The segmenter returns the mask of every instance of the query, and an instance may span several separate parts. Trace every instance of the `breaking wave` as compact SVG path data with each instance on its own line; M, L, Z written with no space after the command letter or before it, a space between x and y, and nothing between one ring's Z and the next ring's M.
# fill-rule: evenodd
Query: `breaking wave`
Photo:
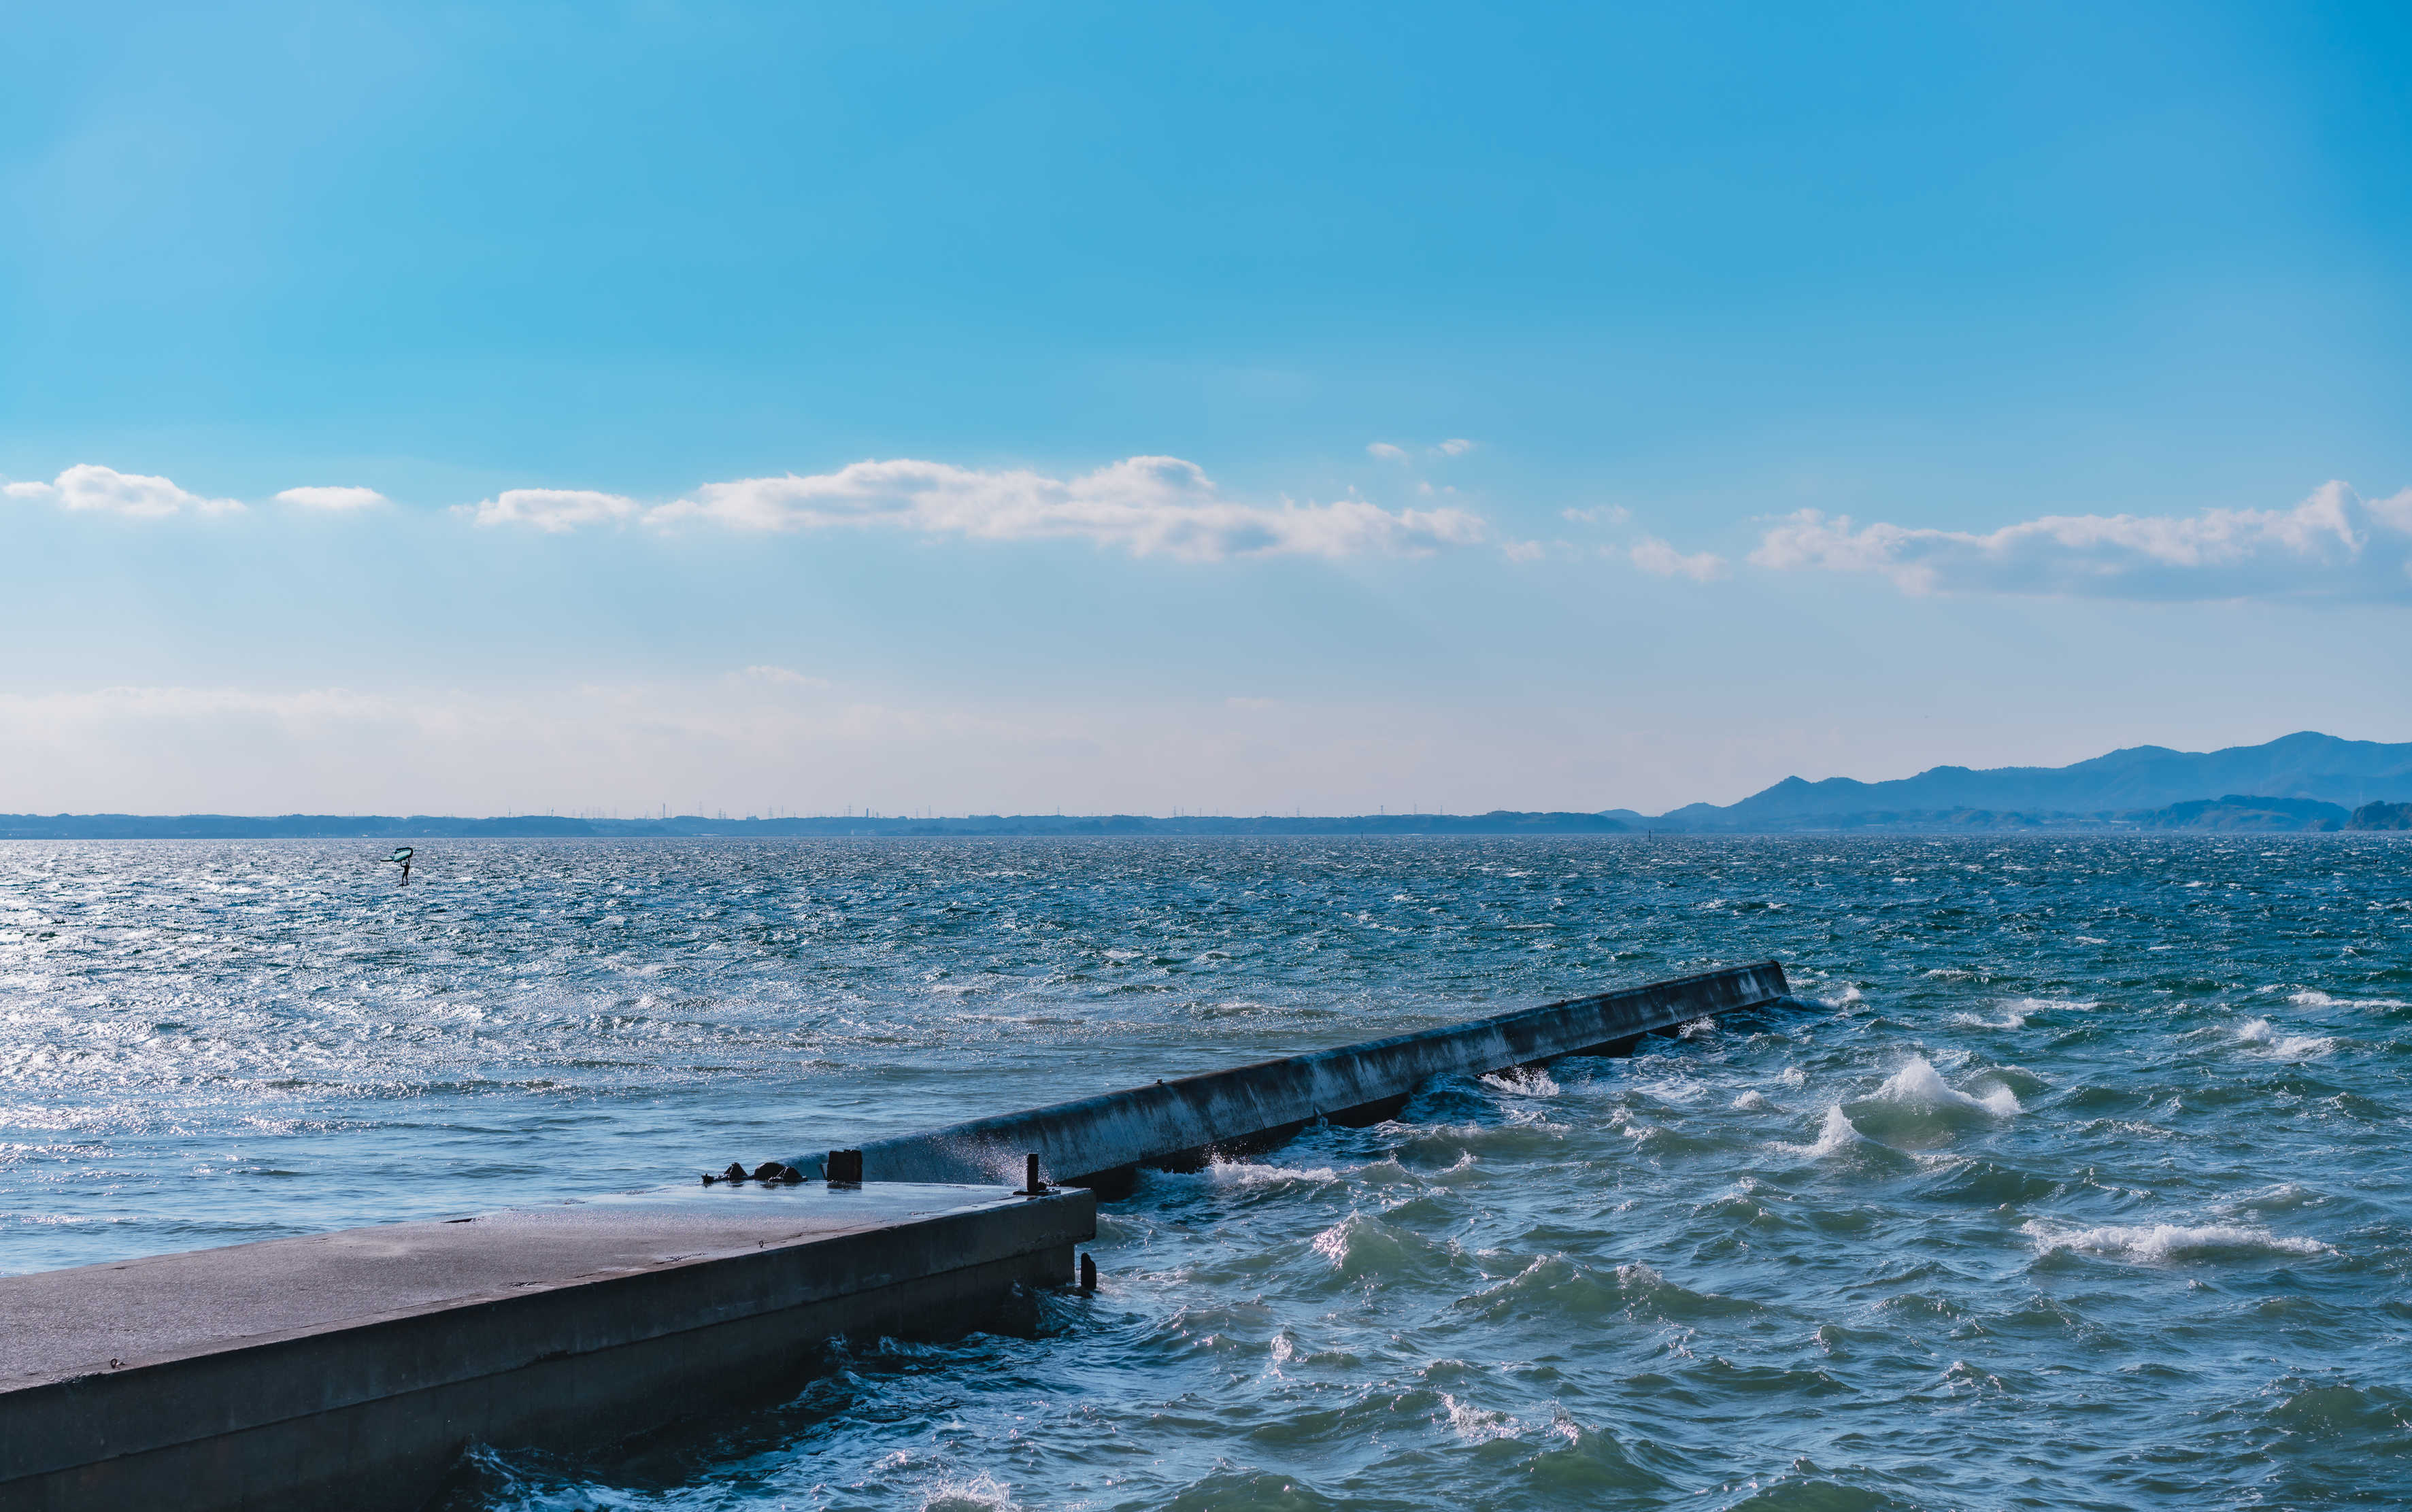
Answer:
M2316 1255L2335 1253L2332 1246L2316 1240L2283 1236L2255 1226L2214 1224L2190 1226L2163 1224L2145 1226L2105 1226L2078 1229L2057 1229L2039 1221L2030 1221L2021 1228L2034 1240L2038 1251L2076 1250L2146 1262L2262 1255Z
M1924 1056L1913 1056L1878 1089L1873 1100L1918 1108L1963 1109L1999 1118L2012 1117L2023 1111L2015 1094L2008 1087L1997 1085L1978 1095L1951 1088Z
M1504 1071L1486 1074L1478 1079L1482 1084L1499 1092L1522 1096L1554 1097L1561 1095L1562 1088L1544 1068L1537 1066L1519 1066Z
M1804 1145L1777 1141L1775 1148L1793 1153L1815 1157L1825 1157L1851 1149L1862 1141L1863 1136L1840 1105L1829 1106L1816 1138Z
M2345 999L2316 990L2301 990L2288 994L2287 1002L2300 1006L2370 1008L2404 1008L2412 1006L2412 1002L2394 998Z
M2337 1047L2333 1037L2311 1035L2283 1035L2265 1019L2256 1018L2237 1027L2233 1034L2240 1043L2264 1049L2274 1057L2282 1059L2306 1059L2327 1054Z

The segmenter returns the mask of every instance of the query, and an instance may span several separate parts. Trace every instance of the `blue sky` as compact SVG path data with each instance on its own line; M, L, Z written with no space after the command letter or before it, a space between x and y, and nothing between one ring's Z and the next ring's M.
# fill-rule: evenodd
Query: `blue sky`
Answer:
M1736 798L1787 774L1894 777L1936 763L2060 762L2138 742L2207 748L2308 728L2412 740L2412 16L2391 7L1254 7L329 5L53 7L11 18L11 88L0 95L1 811L1199 810L1664 806Z

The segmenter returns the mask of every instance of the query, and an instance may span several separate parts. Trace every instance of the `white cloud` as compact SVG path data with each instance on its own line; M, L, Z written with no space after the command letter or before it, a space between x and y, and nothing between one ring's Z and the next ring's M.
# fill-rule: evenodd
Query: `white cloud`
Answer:
M1629 559L1637 568L1665 578L1682 576L1698 582L1706 582L1727 576L1727 564L1723 558L1709 552L1682 554L1661 538L1643 536L1628 551Z
M1562 518L1571 522L1611 525L1626 523L1630 519L1630 512L1622 506L1603 506L1585 508L1567 508L1561 511Z
M1455 458L1475 449L1476 442L1463 438L1451 438L1424 448L1426 457ZM1369 455L1381 460L1396 462L1407 462L1411 454L1406 448L1386 442L1375 442L1368 445L1366 450Z
M549 533L565 533L582 525L624 521L639 516L642 506L628 497L589 491L522 489L506 491L473 506L462 506L481 527L510 523L526 524Z
M1226 498L1197 464L1174 458L1141 455L1066 480L1025 470L977 470L913 460L862 462L828 474L744 479L704 485L689 496L644 512L646 522L662 526L695 521L747 532L796 532L845 528L902 530L923 536L1000 540L1081 539L1139 556L1160 554L1199 561L1278 553L1338 557L1378 552L1411 553L1482 541L1487 526L1479 517L1457 508L1389 510L1355 497L1326 504L1251 504ZM541 508L515 502L537 491L518 491L477 506L481 524L520 517L552 529L631 516L633 501L600 494L544 494Z
M162 518L187 512L207 515L242 511L243 505L233 499L205 497L189 492L166 477L121 473L108 467L88 463L66 467L52 482L24 481L0 485L0 493L11 498L51 503L69 511L108 513L131 518Z
M2377 522L2390 530L2412 536L2412 487L2383 499L2361 501L2361 505ZM2346 489L2342 483L2332 482L2325 488Z
M350 486L308 486L287 489L274 495L277 502L310 509L331 512L348 512L382 506L390 502L378 492L365 487Z
M832 685L829 680L773 665L754 665L744 668L743 675L752 680L775 685L798 688L827 689Z
M2206 509L2194 516L2048 516L1981 534L1871 523L1803 510L1769 528L1750 560L1766 567L1878 573L1905 594L1991 593L2184 600L2266 597L2412 597L2412 489L2382 500L2363 501L2342 482L2331 481L2288 510Z

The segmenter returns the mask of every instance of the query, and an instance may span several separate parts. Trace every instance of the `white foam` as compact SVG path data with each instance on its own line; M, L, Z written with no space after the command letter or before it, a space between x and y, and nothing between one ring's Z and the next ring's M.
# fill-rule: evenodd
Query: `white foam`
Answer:
M1516 1095L1552 1097L1561 1095L1562 1088L1544 1069L1535 1066L1524 1066L1483 1075L1478 1079L1481 1083L1497 1091Z
M1614 1274L1620 1288L1630 1291L1655 1288L1664 1284L1664 1275L1655 1268L1643 1262L1626 1262L1617 1265Z
M2280 1035L2268 1020L2256 1018L2238 1027L2234 1032L2239 1041L2247 1045L2265 1048L2272 1057L2282 1059L2304 1059L2326 1054L2335 1050L2336 1042L2331 1037L2308 1035L2286 1036Z
M1829 1107L1817 1138L1814 1142L1804 1145L1778 1142L1775 1147L1790 1152L1816 1157L1824 1157L1837 1153L1860 1142L1863 1138L1839 1104Z
M2055 999L2023 996L2001 1001L1999 1006L2022 1018L2037 1012L2060 1010L2078 1011L2090 1011L2100 1006L2100 1000Z
M1978 1097L1950 1087L1924 1056L1914 1056L1873 1094L1875 1099L1914 1107L1967 1108L1998 1117L2010 1117L2023 1111L2014 1093L2007 1086L1998 1086Z
M998 1482L989 1474L983 1473L969 1482L947 1482L927 1491L922 1504L922 1512L1006 1512L1016 1505L1011 1497L1009 1488Z
M2386 998L2356 1000L2342 999L2316 990L2303 990L2291 993L2287 1001L2297 1006L2379 1008L2401 1008L2412 1006L2404 1000Z
M1249 1186L1295 1182L1325 1182L1336 1180L1339 1172L1332 1167L1299 1167L1214 1159L1202 1173L1213 1183Z
M2305 1255L2334 1253L2331 1245L2310 1239L2282 1236L2257 1226L2217 1224L2189 1226L2164 1224L2146 1226L2106 1226L2076 1230L2055 1230L2031 1220L2021 1230L2035 1240L2040 1252L2066 1248L2154 1263L2224 1252L2255 1251L2263 1253Z
M1987 1018L1981 1013L1953 1013L1951 1022L1977 1030L2023 1030L2030 1013L2052 1013L2059 1007L2084 1013L2091 1008L2101 1008L2101 1001L2081 1001L2078 998L2001 998L2002 1018Z
M1660 1079L1644 1081L1637 1078L1634 1083L1635 1089L1659 1100L1677 1103L1695 1102L1712 1090L1708 1083L1699 1079L1679 1072Z
M1746 1091L1733 1100L1731 1107L1736 1109L1758 1111L1776 1110L1776 1105L1757 1091Z
M2000 1020L1988 1019L1978 1014L1965 1012L1954 1013L1950 1021L1961 1026L1997 1029L2014 1029L2023 1027L2026 1021L2025 1014L2015 1009L2008 1009Z
M1446 1410L1446 1419L1452 1431L1464 1441L1478 1444L1515 1434L1522 1426L1515 1418L1506 1414L1478 1407L1460 1402L1449 1393L1443 1393L1441 1399Z

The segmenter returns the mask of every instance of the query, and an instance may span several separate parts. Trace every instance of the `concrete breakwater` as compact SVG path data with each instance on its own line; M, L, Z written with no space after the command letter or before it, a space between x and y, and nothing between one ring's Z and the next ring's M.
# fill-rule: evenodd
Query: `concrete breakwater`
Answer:
M998 1328L1013 1290L1070 1283L1075 1245L1095 1234L1095 1197L1078 1190L1028 1198L1000 1189L894 1185L848 1190L813 1185L617 1199L364 1228L0 1279L0 1512L96 1512L99 1509L419 1508L475 1444L568 1449L610 1441L715 1408L743 1406L793 1385L830 1336L929 1336Z
M1235 1153L1276 1145L1318 1118L1353 1126L1394 1116L1419 1084L1436 1076L1485 1074L1563 1055L1625 1051L1640 1035L1785 998L1790 990L1781 964L1769 962L1628 988L1405 1035L1199 1075L865 1144L860 1151L862 1181L993 1182L1022 1181L1025 1158L1035 1152L1045 1180L1096 1189L1109 1197L1126 1189L1141 1167L1195 1168L1215 1152ZM786 1156L781 1163L812 1178L823 1174L825 1153Z

